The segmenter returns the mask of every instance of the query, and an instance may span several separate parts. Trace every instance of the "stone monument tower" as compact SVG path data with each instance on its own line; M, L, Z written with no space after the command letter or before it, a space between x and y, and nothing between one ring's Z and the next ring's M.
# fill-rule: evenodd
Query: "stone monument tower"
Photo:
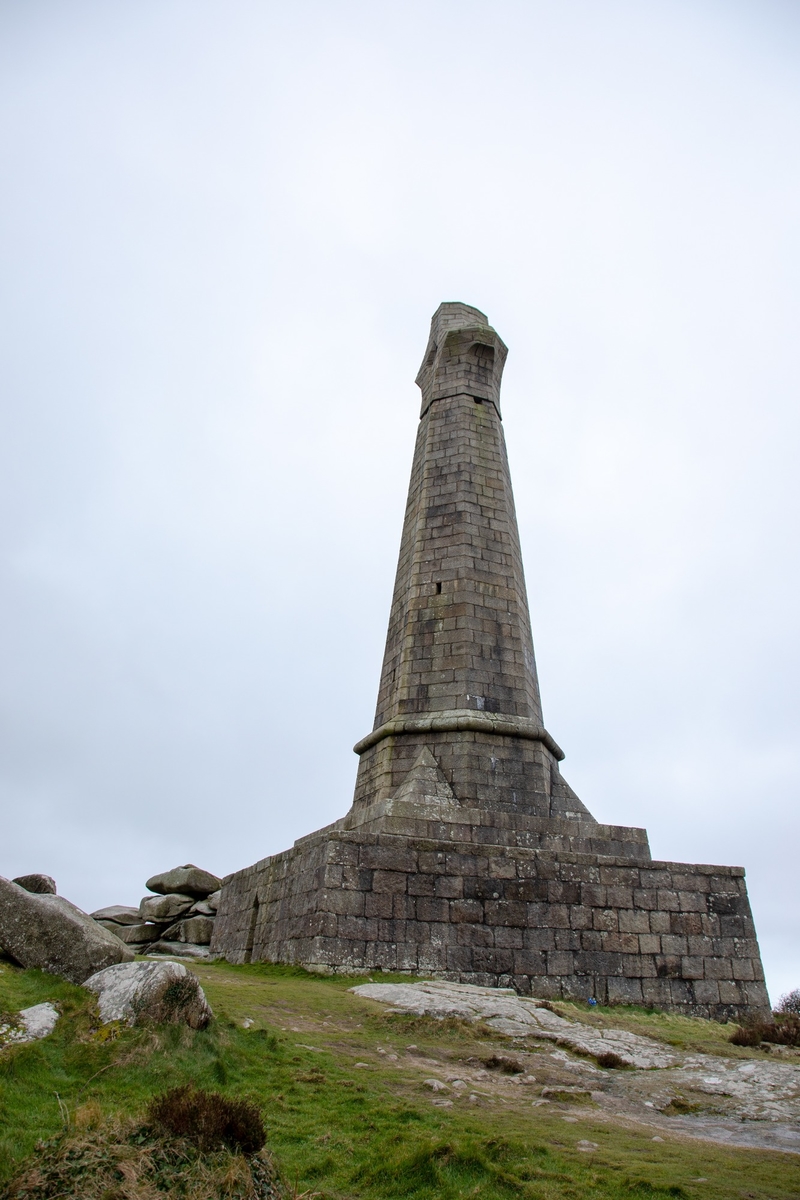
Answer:
M699 1015L741 1017L769 1010L742 868L652 862L645 830L600 825L560 775L563 752L544 727L514 505L502 426L500 385L507 349L482 312L461 303L444 303L436 311L418 380L422 403L374 727L354 748L360 758L353 804L345 818L225 881L211 949L235 961L269 959L326 971L405 970L518 989L535 995L650 1004Z

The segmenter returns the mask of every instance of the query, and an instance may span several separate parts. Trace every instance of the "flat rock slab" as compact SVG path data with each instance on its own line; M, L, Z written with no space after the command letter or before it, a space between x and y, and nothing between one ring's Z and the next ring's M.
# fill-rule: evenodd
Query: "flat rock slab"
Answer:
M645 1069L672 1067L682 1060L669 1048L651 1039L621 1030L601 1030L575 1022L571 1022L542 1006L542 1002L520 996L510 989L497 989L438 981L410 984L364 984L351 989L355 994L391 1005L394 1010L441 1018L456 1017L471 1021L482 1021L497 1032L512 1037L530 1036L553 1041L583 1054L598 1056L613 1054L625 1065Z
M119 924L109 921L100 920L99 924L108 931L112 933L128 945L137 945L148 944L158 940L164 927L159 924L146 923L128 924Z
M55 1006L48 1001L19 1011L16 1022L0 1024L0 1045L17 1044L28 1042L46 1037L53 1031L60 1015Z
M145 886L151 891L162 894L175 893L183 893L198 899L204 898L218 891L221 887L221 881L218 877L191 864L187 864L154 876L147 880Z
M111 905L98 910L90 914L93 919L113 922L118 924L131 925L140 923L141 919L138 907L118 905Z
M14 882L0 877L0 945L23 967L41 969L79 984L95 972L112 964L132 960L133 954L121 940L104 929L87 914L62 897L52 894L32 894Z
M160 940L148 947L147 952L148 956L165 956L206 961L211 961L217 958L210 953L208 946L172 941Z
M151 921L171 924L191 908L195 902L192 896L180 893L165 893L167 894L144 897L139 906L139 918L143 921Z
M101 1022L123 1021L127 1024L158 1023L186 1024L195 1029L205 1028L213 1014L197 978L180 963L166 962L133 962L109 967L86 980L84 986L97 994Z

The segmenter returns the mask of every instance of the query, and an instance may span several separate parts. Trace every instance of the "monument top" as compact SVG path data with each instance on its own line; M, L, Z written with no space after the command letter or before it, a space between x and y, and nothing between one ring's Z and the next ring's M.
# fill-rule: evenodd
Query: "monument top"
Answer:
M500 385L508 348L489 324L487 316L478 308L459 302L445 302L440 305L433 316L428 344L416 381L422 392L421 418L434 401L464 394L476 400L491 402L500 416Z

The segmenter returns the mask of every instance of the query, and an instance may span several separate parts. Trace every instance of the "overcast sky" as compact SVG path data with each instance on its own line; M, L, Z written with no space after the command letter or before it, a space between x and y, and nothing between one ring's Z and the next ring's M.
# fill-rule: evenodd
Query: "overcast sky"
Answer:
M350 747L371 729L419 405L414 382L434 309L444 299L481 307L510 348L502 397L547 725L567 754L563 773L598 820L648 827L654 858L745 865L772 998L800 984L798 523L800 248L800 9L793 0L516 0L292 1L130 0L126 3L0 2L1 238L0 275L2 670L0 677L0 874L45 871L80 906L138 902L148 875L189 860L220 874L245 866L346 813L358 763Z

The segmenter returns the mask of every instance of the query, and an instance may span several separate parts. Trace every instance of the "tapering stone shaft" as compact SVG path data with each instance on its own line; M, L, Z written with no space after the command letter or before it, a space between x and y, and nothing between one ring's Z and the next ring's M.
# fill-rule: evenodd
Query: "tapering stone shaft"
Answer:
M431 748L458 800L550 816L559 749L544 730L515 509L500 412L500 385L507 349L482 312L467 305L445 303L434 314L429 342L417 380L422 392L422 405L373 733L355 747L362 757L356 789L356 805L383 797L398 786L422 744Z
M526 717L541 725L541 710L515 512L502 425L496 405L506 349L481 313L481 323L443 331L443 319L455 305L443 305L434 319L428 358L435 355L434 369L424 366L420 374L428 384L424 391L376 715L376 727L397 716L465 709ZM444 381L450 394L438 395ZM452 343L454 352L441 362Z

